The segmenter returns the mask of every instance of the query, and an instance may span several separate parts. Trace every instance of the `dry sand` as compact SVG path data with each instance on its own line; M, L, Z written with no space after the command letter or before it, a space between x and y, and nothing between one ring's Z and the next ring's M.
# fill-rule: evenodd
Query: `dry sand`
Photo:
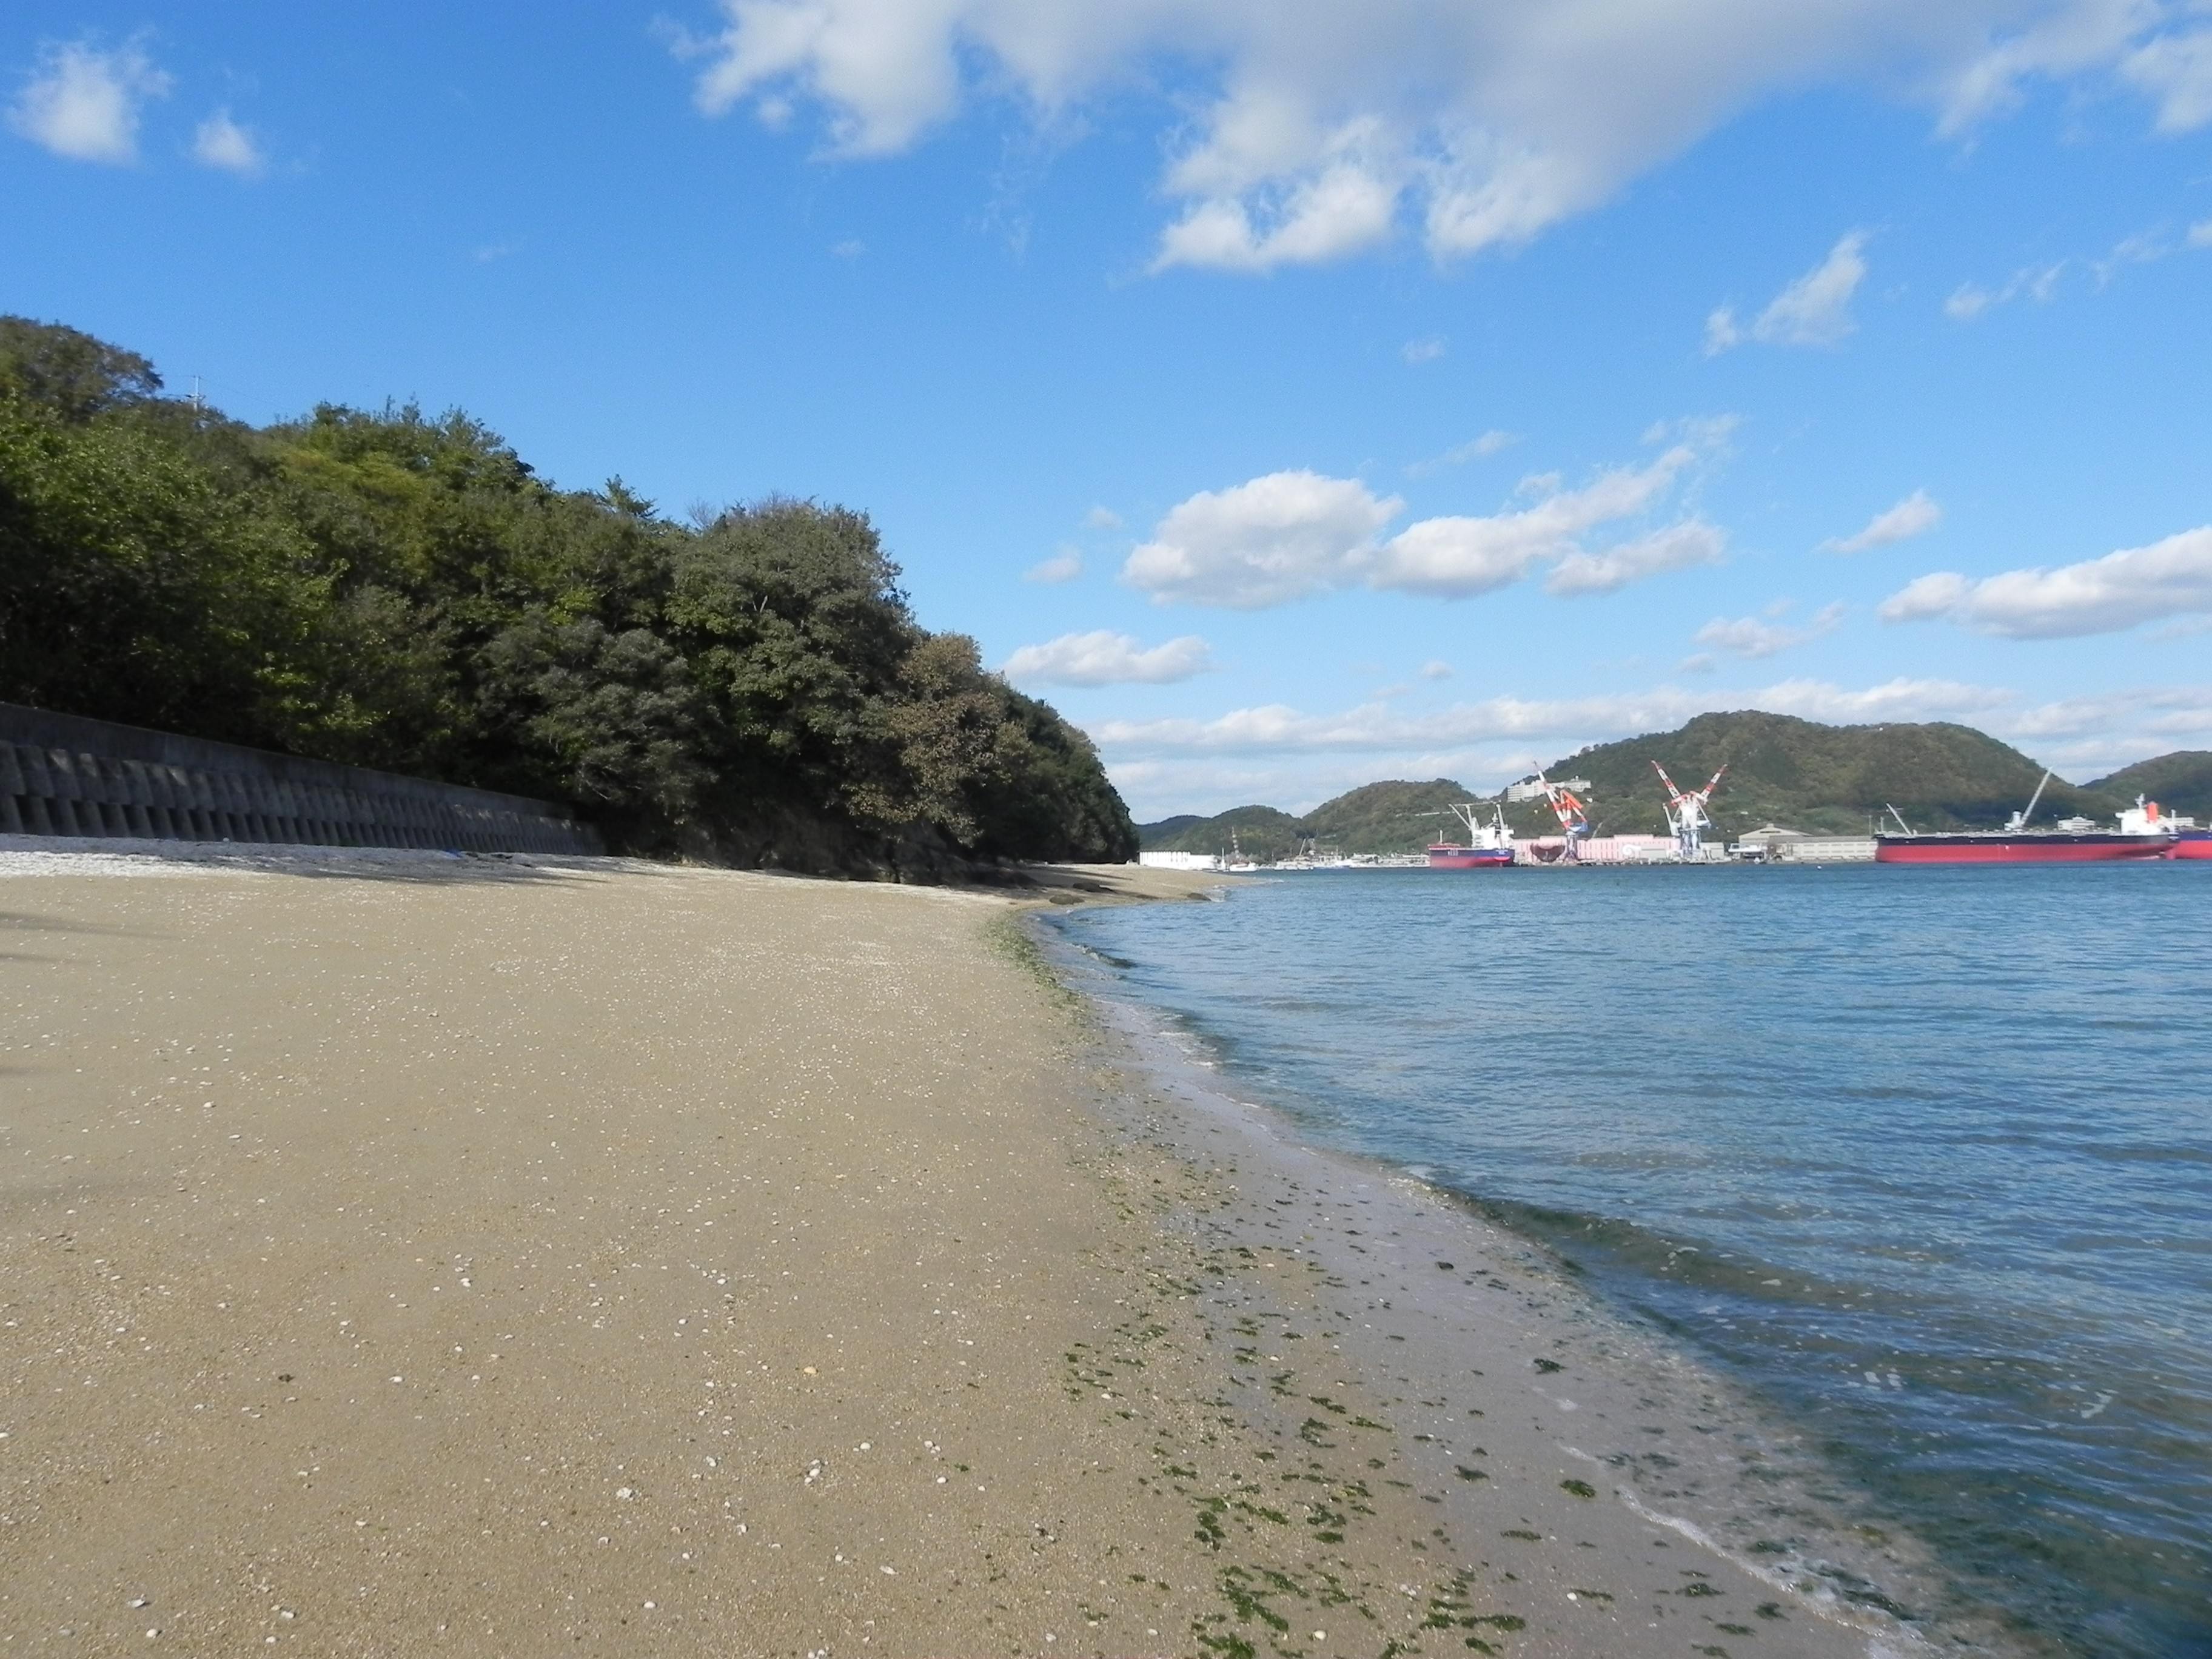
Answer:
M1741 1487L1787 1451L1717 1401L1705 1378L1592 1309L1539 1255L1406 1182L1307 1152L1106 1029L1048 975L1006 897L580 860L201 853L182 861L0 852L0 1654L551 1655L1406 1654L1819 1656L1902 1650L1911 1638L1824 1590L1799 1535L1757 1557L1729 1528L1783 1528L1787 1497L1748 1522ZM1096 870L1055 876L1059 899L1198 894L1192 878Z

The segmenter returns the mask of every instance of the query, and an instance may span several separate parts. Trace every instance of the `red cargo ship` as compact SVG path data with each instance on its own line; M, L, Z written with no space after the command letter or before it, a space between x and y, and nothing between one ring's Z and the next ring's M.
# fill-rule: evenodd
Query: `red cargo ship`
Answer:
M1476 802L1456 803L1449 809L1466 826L1471 840L1467 845L1440 842L1426 848L1431 869L1470 870L1511 867L1515 861L1515 848L1500 806L1492 805L1493 822L1483 823L1479 818L1480 807Z
M2026 826L2051 775L2046 770L2026 810L2014 815L2003 830L1915 835L1893 806L1890 810L1904 833L1875 836L1875 862L1889 864L2027 864L2151 860L2176 856L2212 856L2212 851L2181 854L2176 826L2161 817L2157 803L2142 802L2120 814L2117 830L2101 831L2090 827L2088 819L2070 819L2050 830L2030 830Z

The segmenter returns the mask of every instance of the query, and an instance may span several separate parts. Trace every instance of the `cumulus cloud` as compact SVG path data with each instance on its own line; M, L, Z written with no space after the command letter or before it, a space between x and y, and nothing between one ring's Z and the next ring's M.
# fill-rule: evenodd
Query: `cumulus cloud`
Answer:
M1105 630L1067 634L1044 644L1021 647L1012 654L1001 671L1008 680L1019 684L1097 686L1122 684L1168 684L1184 680L1207 671L1212 665L1207 641L1195 635L1180 637L1146 651L1133 636Z
M2124 630L2152 621L2212 613L2212 525L2172 535L2155 544L2053 569L2023 568L1976 580L1952 571L1923 575L1884 601L1878 612L1887 623L1945 619L1981 633L2016 639L2074 637Z
M1449 663L1439 659L1425 662L1419 671L1421 678L1431 680L1439 680L1451 678L1455 671Z
M1819 550L1851 554L1889 545L1922 535L1936 527L1942 520L1942 508L1923 489L1917 489L1909 496L1875 516L1863 529L1850 536L1822 542Z
M1011 94L1045 123L1111 88L1139 85L1165 94L1186 136L1170 154L1163 185L1179 207L1160 236L1154 264L1253 270L1338 258L1382 243L1412 223L1439 258L1526 241L1564 218L1591 209L1765 96L1810 85L1868 83L1913 88L1954 135L2010 107L2030 82L2107 73L2149 99L2161 130L2180 132L2212 118L2207 32L2154 0L1826 0L1818 4L1747 5L1738 0L1553 0L1546 5L1468 4L1463 0L1321 0L1292 8L1263 0L720 0L726 27L684 47L708 59L695 86L698 107L716 115L747 102L771 125L783 125L801 100L825 110L830 149L847 156L896 154L956 114L975 91Z
M1094 528L1110 531L1121 528L1124 521L1119 514L1102 505L1095 505L1085 514L1085 522Z
M1083 574L1085 563L1079 550L1064 544L1054 556L1041 562L1024 573L1023 580L1029 582L1044 584L1060 584L1075 580Z
M1784 288L1746 329L1739 328L1732 307L1722 306L1708 316L1705 331L1706 355L1717 355L1748 339L1766 344L1824 345L1837 343L1855 329L1849 306L1869 270L1863 254L1867 234L1856 230L1846 234L1836 243L1822 263Z
M1417 365L1435 360L1444 353L1447 343L1439 336L1428 336L1407 341L1401 349L1401 356L1409 364Z
M139 43L132 40L108 52L86 40L47 46L9 112L9 125L19 134L64 158L121 166L135 162L141 104L167 94L173 79L155 66Z
M1243 609L1262 608L1352 584L1443 599L1466 599L1510 585L1548 565L1547 590L1562 596L1606 592L1642 578L1721 558L1724 533L1694 516L1593 553L1581 544L1589 532L1648 514L1703 452L1697 444L1681 442L1643 467L1613 468L1579 489L1566 489L1556 474L1523 480L1531 505L1485 516L1449 515L1418 520L1386 541L1380 533L1404 506L1398 497L1376 498L1364 483L1303 471L1273 473L1228 490L1200 493L1173 509L1126 562L1121 579L1163 602L1180 601Z
M199 125L195 135L193 158L203 165L249 177L258 177L265 168L266 160L258 141L250 130L235 123L228 109L217 111Z
M1377 499L1358 481L1332 478L1304 470L1273 473L1226 490L1200 492L1168 512L1151 539L1131 552L1121 578L1161 601L1176 600L1241 609L1262 609L1340 584L1380 531L1403 507L1398 497Z
M1580 538L1595 529L1645 514L1668 493L1680 473L1698 458L1695 447L1683 443L1669 449L1645 467L1609 470L1580 489L1563 489L1550 477L1527 482L1540 497L1528 507L1485 516L1447 516L1419 521L1360 559L1361 574L1370 586L1444 598L1468 598L1522 580L1540 565L1553 566L1550 590L1562 594L1603 591L1645 575L1718 557L1721 532L1695 519L1594 555L1583 550Z
M1695 641L1741 659L1761 659L1826 635L1840 625L1849 611L1840 601L1823 608L1804 627L1785 627L1770 619L1748 617L1731 619L1716 617L1694 635Z

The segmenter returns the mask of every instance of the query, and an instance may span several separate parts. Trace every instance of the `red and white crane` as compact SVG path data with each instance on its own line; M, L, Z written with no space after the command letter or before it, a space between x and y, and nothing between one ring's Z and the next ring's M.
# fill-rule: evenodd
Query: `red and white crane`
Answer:
M1571 862L1579 856L1579 842L1591 834L1587 811L1582 800L1572 791L1575 785L1586 788L1589 786L1580 778L1560 782L1549 780L1540 769L1534 775L1534 784L1547 799L1560 825L1564 843L1562 856Z
M1701 791L1682 791L1674 785L1662 765L1655 760L1652 763L1668 793L1667 815L1669 828L1675 839L1679 858L1686 863L1703 860L1701 830L1714 825L1705 808L1728 767L1724 763Z

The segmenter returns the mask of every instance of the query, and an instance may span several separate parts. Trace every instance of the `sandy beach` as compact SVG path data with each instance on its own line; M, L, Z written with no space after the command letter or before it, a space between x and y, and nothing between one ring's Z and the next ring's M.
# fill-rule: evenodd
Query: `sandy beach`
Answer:
M343 854L172 860L0 850L0 1653L860 1655L1872 1655L1915 1644L1879 1604L1920 1568L1900 1547L1832 1535L1794 1494L1821 1477L1680 1356L1600 1312L1537 1251L1407 1181L1308 1152L1053 976L1021 919L1037 902L1204 898L1204 879L1136 871L1067 871L1015 895L833 883L599 860Z

